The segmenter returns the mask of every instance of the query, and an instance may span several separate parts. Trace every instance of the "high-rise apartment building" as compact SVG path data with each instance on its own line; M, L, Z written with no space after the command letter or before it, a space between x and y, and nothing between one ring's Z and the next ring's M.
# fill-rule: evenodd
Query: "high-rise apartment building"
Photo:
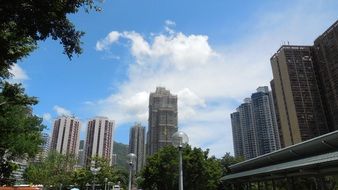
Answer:
M52 134L51 145L51 150L66 155L77 155L78 153L79 139L79 135L80 127L81 125L79 120L74 117L65 116L61 116L55 120Z
M239 112L237 111L233 113L231 113L231 119L232 131L233 139L234 151L235 157L244 157L243 139L242 134L243 136L242 129L240 123L240 119Z
M157 87L155 92L150 94L149 103L149 117L148 121L147 144L147 155L152 155L158 151L161 148L167 145L170 145L172 141L172 136L177 130L177 96L170 93L170 91L162 87Z
M99 157L104 158L108 160L110 165L112 165L113 143L113 142L114 121L110 120L106 117L95 117L95 118L91 120L88 122L87 133L85 148L85 158L84 158L86 167L87 166L91 166L93 157Z
M246 98L242 104L237 108L235 112L231 114L231 119L233 136L234 150L236 157L244 157L245 159L249 159L280 149L280 143L275 110L273 102L273 97L267 86L257 88L257 92L253 93L250 98Z
M252 103L250 98L245 98L244 103L240 105L237 109L239 113L240 124L242 131L242 138L244 158L247 159L253 158L257 156L258 156L257 145L256 133L254 120L253 116Z
M271 89L271 93L273 101L275 113L277 125L279 138L280 143L280 147L282 148L285 147L284 142L283 133L280 131L282 131L280 122L280 118L279 111L276 99L276 93L274 80L271 80L270 83Z
M269 90L267 86L257 88L257 92L252 94L251 96L254 119L254 121L257 147L258 155L262 155L280 149L280 143L277 123L275 111L272 94Z
M84 166L84 153L85 151L84 140L80 140L78 155L78 165L80 166Z
M322 101L320 97L320 92L318 87L318 83L314 68L314 59L313 48L310 46L303 46L283 45L271 59L272 68L275 99L278 110L280 125L280 133L282 133L283 141L284 146L289 146L326 133L329 131L326 121Z
M133 153L137 156L136 159L135 168L136 172L140 172L144 165L145 161L145 127L141 126L141 124L137 123L130 129L129 140L129 153Z
M319 81L319 87L324 107L325 114L327 118L327 122L329 130L333 131L338 129L338 20L333 25L326 30L323 34L316 39L314 43L315 58L315 65L316 71L318 75Z

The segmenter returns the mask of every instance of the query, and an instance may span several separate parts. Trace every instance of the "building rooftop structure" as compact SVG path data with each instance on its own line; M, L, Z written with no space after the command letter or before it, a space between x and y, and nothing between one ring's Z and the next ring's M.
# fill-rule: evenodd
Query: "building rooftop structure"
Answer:
M296 176L319 173L322 175L335 171L336 173L338 170L338 131L335 131L288 147L239 163L230 166L231 174L225 176L221 178L222 181L226 181L230 183L236 183L244 180L245 181L256 180L260 181L273 178L283 178L291 175Z

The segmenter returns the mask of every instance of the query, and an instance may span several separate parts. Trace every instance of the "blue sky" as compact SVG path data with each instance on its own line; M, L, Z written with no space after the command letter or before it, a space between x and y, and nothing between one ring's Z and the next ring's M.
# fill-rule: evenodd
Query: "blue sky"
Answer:
M83 12L70 16L76 27L86 33L82 39L84 53L70 61L62 52L62 46L56 41L50 39L39 43L39 48L13 68L14 80L23 83L29 95L38 97L40 102L34 108L34 113L44 118L44 122L48 127L47 132L51 132L53 120L60 114L73 114L82 121L81 139L85 139L85 134L87 121L95 116L107 116L116 122L114 139L119 142L128 143L129 129L134 122L140 122L147 127L148 95L158 86L164 86L179 97L179 128L187 133L192 145L210 149L211 154L221 157L225 152L233 152L230 115L242 101L246 97L250 96L258 86L269 85L272 75L269 59L283 43L311 45L316 37L337 20L338 1L328 0L241 1L226 1L222 0L208 1L174 1L144 0L140 1L122 0L107 0L98 4L104 9L101 13L92 12L88 14Z

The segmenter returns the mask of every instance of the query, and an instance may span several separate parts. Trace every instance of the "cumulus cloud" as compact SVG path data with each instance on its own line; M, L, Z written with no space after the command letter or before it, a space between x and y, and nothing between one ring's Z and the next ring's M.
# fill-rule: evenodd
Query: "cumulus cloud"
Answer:
M44 121L49 122L51 122L51 119L52 117L50 113L44 113L42 117Z
M192 145L210 149L211 153L220 157L226 152L233 152L232 146L231 125L229 116L243 99L251 94L258 86L269 85L272 75L269 59L279 47L283 41L289 41L294 44L311 44L315 37L325 30L327 26L323 20L333 20L334 12L324 11L324 7L316 6L304 7L296 3L294 9L263 13L251 26L246 26L251 29L250 34L238 39L235 44L231 44L215 47L210 43L208 35L198 34L186 34L175 31L144 36L135 31L123 31L119 32L113 31L116 37L104 46L100 46L102 50L123 38L129 42L129 50L135 61L129 65L127 72L128 79L119 85L117 92L106 98L99 100L88 106L95 107L100 115L106 115L116 120L120 124L137 121L147 122L148 114L148 102L149 94L155 90L156 86L164 86L174 94L178 94L179 108L178 113L180 129L187 132L190 137ZM165 27L174 26L175 22L167 20Z
M18 82L29 79L28 75L26 73L18 64L14 64L10 69L10 73L14 74L13 75L12 81L13 80Z
M57 114L59 116L65 115L66 116L70 116L72 115L71 111L67 110L67 109L57 105L56 104L53 108L53 109Z
M104 39L100 40L96 43L96 49L97 51L101 51L105 50L113 43L117 41L118 41L118 40L120 36L119 32L115 31L113 31L109 33Z

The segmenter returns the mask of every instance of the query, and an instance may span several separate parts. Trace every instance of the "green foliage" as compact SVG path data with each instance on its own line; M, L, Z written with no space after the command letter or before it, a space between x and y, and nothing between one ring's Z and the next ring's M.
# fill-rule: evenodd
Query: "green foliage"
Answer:
M117 184L119 181L123 187L124 186L128 183L128 176L127 172L118 168L115 168L111 166L109 166L109 162L103 158L96 157L92 159L95 163L95 167L100 169L96 176L95 177L95 182L99 184L103 184L105 183L105 179L106 177L109 182L114 182L112 183ZM94 177L95 176L92 176L92 180Z
M104 186L106 177L108 182L112 182L115 184L119 181L121 182L121 186L127 184L127 174L119 170L109 166L108 161L102 158L92 158L95 162L95 167L100 169L96 175L91 172L90 168L74 168L76 163L76 159L72 156L62 155L58 153L52 152L48 156L44 161L37 163L31 163L25 172L24 176L27 182L35 184L43 184L45 188L54 189L59 189L61 184L64 189L72 186L77 187L81 189L86 189L87 184L91 186L95 181L95 184L100 184Z
M220 160L223 170L223 175L221 176L227 175L231 173L230 166L237 163L244 161L244 158L242 157L235 157L233 156L228 152L222 157L221 162ZM232 189L230 184L229 184L222 182L221 186L220 184L220 189Z
M208 189L210 190L217 189L219 185L219 180L222 175L222 170L221 165L219 160L214 157L209 157L208 154L210 153L199 148L192 148L189 146L183 150L183 167L184 189L191 190L201 190ZM137 182L140 183L142 188L150 190L173 190L178 189L178 169L179 165L178 150L172 146L165 147L155 154L147 159L147 165L143 170L141 175L142 179Z
M229 167L230 166L234 164L236 164L245 160L244 159L243 157L235 157L233 156L228 152L222 157L221 162L223 169L224 167L223 175L226 175L230 173L231 171Z
M35 97L30 97L24 94L24 89L18 84L11 84L7 82L0 82L0 184L7 183L6 179L10 177L11 172L16 168L11 162L17 158L22 158L33 157L40 149L39 145L43 143L41 133L44 128L42 124L42 119L32 114L32 105L36 105L37 101Z
M80 39L84 33L76 30L72 22L68 19L68 15L77 13L82 6L87 11L93 8L98 10L92 0L8 0L2 0L0 4L0 185L10 182L8 180L11 173L16 167L11 161L16 158L21 157L33 156L38 152L39 146L42 142L41 132L45 126L41 125L42 119L32 114L32 106L37 104L37 99L26 95L23 88L18 84L10 84L4 81L12 76L9 70L17 61L28 55L37 47L37 43L50 37L54 40L59 40L63 46L65 54L71 59L74 54L81 54Z
M27 182L35 184L41 184L47 187L59 187L62 183L62 186L68 186L73 184L72 178L75 164L76 160L74 156L66 156L55 152L51 152L43 162L31 163L25 172L24 176Z
M114 152L117 156L117 160L116 163L117 167L123 170L128 171L128 165L126 163L128 151L128 145L120 143L114 141L114 149L113 147Z
M22 0L2 0L0 4L0 77L7 78L11 75L7 70L15 63L27 55L36 48L38 41L47 39L49 36L54 40L59 40L63 46L65 54L70 58L72 58L73 54L79 54L82 52L80 39L84 33L80 31L77 31L71 21L67 18L68 14L73 14L78 12L80 7L84 7L86 11L92 8L99 10L94 4L92 0L36 0L32 1Z

